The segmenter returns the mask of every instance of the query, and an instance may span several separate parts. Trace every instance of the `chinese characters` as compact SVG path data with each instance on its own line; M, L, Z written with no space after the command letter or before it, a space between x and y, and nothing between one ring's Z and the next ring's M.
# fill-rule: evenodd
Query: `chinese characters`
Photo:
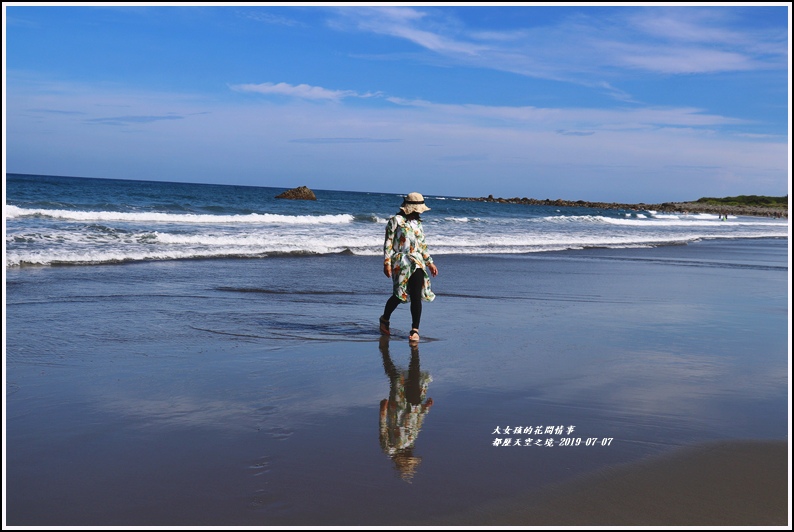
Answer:
M613 437L585 437L571 436L577 428L573 425L539 425L537 426L497 426L491 434L498 436L492 440L492 446L497 447L573 447L584 446L588 447L599 446L605 447L612 445Z

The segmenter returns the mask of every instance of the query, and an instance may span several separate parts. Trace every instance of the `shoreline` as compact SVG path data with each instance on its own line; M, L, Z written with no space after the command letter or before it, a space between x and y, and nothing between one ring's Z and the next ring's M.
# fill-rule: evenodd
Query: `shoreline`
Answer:
M494 198L492 194L487 197L472 197L460 198L464 201L550 206L567 207L580 207L600 209L630 210L639 211L654 211L688 213L698 213L738 215L783 218L788 218L787 207L782 208L758 206L749 206L716 205L694 202L668 202L656 204L647 204L643 203L627 204L612 202L587 202L582 200L572 201L559 199L555 200L540 200L532 198Z

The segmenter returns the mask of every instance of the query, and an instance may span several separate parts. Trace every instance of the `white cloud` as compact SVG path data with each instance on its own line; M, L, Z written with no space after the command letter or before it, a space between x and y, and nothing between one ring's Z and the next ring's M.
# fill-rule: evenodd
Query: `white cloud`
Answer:
M430 32L411 28L394 26L382 32L395 36L404 38L433 51L441 53L460 53L468 55L476 55L480 52L485 50L486 48L456 41Z
M364 98L376 96L376 94L371 93L361 94L351 90L333 90L306 84L292 85L285 83L275 83L268 82L259 84L244 84L230 85L230 89L241 92L251 92L263 94L271 94L287 96L308 100L325 100L338 101L348 97Z
M608 79L618 79L635 72L649 72L669 75L743 71L785 67L788 49L786 36L759 31L737 30L730 27L729 12L719 7L704 9L627 8L608 17L592 18L572 6L569 18L554 25L529 27L520 30L500 31L466 27L460 22L440 18L449 12L411 8L393 8L341 9L336 12L349 24L337 22L335 28L350 28L405 39L449 61L474 67L505 71L536 78L560 80L592 87L609 86L616 99L627 100L631 98L608 83Z
M294 19L267 12L257 11L244 11L240 15L251 20L267 24L291 27L303 27L306 25L301 22Z
M660 126L689 127L715 126L745 123L742 120L705 113L701 109L680 107L663 108L645 107L637 107L618 109L560 108L542 108L527 106L516 107L463 104L440 104L422 100L411 100L391 97L386 100L398 105L419 108L431 111L437 116L442 115L497 120L532 126L537 129L545 129L557 131L562 127L583 127L611 129L632 129L656 127Z
M461 54L465 56L475 56L488 48L443 34L439 31L432 31L436 24L427 13L412 8L392 7L385 8L373 8L341 9L337 11L346 20L350 21L359 30L406 39L426 49L445 55L452 55ZM425 21L429 21L430 28L418 27Z
M712 15L715 11L694 10L678 11L671 10L664 12L642 12L627 18L629 23L645 34L674 42L729 43L734 43L744 40L739 32L733 31L726 28L716 27L716 24L724 23L721 17L717 18Z
M263 94L271 94L282 95L311 100L338 100L357 94L353 91L347 91L331 90L320 87L312 86L306 84L292 85L285 83L273 83L267 82L259 84L244 84L230 85L230 89L241 92L253 92Z
M668 74L687 74L698 73L731 72L756 69L757 65L752 59L742 54L717 50L677 48L665 50L658 52L654 49L634 50L630 53L618 56L619 60L623 65L650 71Z

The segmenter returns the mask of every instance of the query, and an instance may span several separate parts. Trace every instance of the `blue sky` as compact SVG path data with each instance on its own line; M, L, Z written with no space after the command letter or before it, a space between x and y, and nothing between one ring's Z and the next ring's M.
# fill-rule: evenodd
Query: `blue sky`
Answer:
M49 6L16 4L4 3L4 168L5 172L132 179L402 193L413 190L436 195L518 197L652 203L744 194L786 195L790 178L790 8L788 3L740 5L507 5L500 6L395 4L309 5L242 4Z

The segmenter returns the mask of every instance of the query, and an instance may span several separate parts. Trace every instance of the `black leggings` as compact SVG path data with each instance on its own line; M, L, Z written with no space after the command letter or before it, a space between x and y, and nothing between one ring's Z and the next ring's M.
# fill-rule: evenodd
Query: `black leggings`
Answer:
M423 269L417 269L408 280L408 292L410 299L410 305L412 320L412 329L418 329L420 324L422 309L422 289L424 285L424 281L425 273ZM383 317L388 321L393 312L401 302L399 298L393 295L386 301Z

